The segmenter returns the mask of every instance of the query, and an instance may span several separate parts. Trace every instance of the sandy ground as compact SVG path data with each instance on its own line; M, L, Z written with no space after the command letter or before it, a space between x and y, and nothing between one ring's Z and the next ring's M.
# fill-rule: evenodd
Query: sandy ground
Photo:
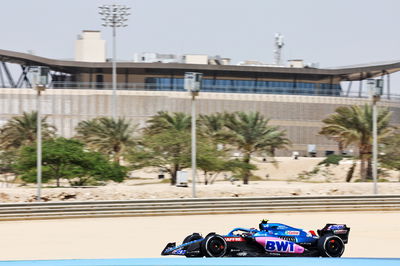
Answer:
M286 214L249 214L154 217L84 219L24 221L0 222L0 260L45 259L118 258L135 258L160 257L160 252L168 242L181 242L185 236L193 232L199 232L205 234L209 232L225 233L234 227L256 227L260 219L267 218L274 222L280 222L301 228L314 230L322 227L327 223L346 223L351 229L349 243L343 257L400 257L400 245L398 241L400 237L400 212L347 212L343 213L308 213Z
M197 197L240 197L263 196L289 196L312 195L364 195L373 193L373 184L369 182L363 183L357 182L345 183L346 170L352 165L352 160L342 160L339 165L334 165L327 168L322 167L315 175L299 177L300 173L314 169L324 158L312 158L300 157L297 161L289 157L277 157L274 164L269 157L265 163L261 158L254 158L253 163L259 168L252 173L258 177L257 181L250 181L250 185L243 185L241 180L230 182L230 173L221 173L212 185L204 185L204 175L199 170L197 181ZM45 184L42 193L45 200L52 201L75 201L98 200L127 200L157 198L188 198L192 196L192 190L189 179L189 187L176 187L168 184L169 180L158 180L159 171L150 168L132 172L129 179L119 184L110 182L107 186L71 188L65 181L62 188L56 188L51 184ZM27 202L35 200L36 190L35 185L21 186L17 183L9 184L0 182L0 202ZM380 176L388 182L379 182L379 194L400 194L399 172L386 171L386 176ZM359 179L357 170L354 180ZM190 169L186 169L190 179Z
M373 193L373 184L369 182L363 183L357 182L345 183L346 170L352 165L352 160L342 160L339 165L334 165L328 168L323 168L315 175L299 178L300 173L314 169L324 158L310 158L300 157L297 161L289 157L277 157L274 164L269 157L265 163L261 158L254 158L253 163L257 165L258 170L252 172L258 177L257 181L250 181L250 185L243 185L241 180L231 182L229 178L230 173L221 173L212 185L204 185L204 174L198 171L197 186L197 197L240 197L263 196L289 196L312 195L364 195ZM45 200L52 201L75 201L98 200L127 200L157 198L188 198L192 196L192 190L190 182L190 169L185 169L189 174L189 187L176 187L168 184L169 180L159 180L157 177L159 173L156 169L144 169L130 173L131 178L118 184L110 182L107 186L71 188L65 181L62 188L56 188L51 184L45 184L42 193ZM27 202L35 200L36 190L34 183L23 187L16 183L8 184L0 182L0 202ZM399 172L387 171L385 178L386 182L380 182L378 188L380 194L400 194ZM357 168L354 180L359 180Z
M272 196L331 195L367 195L373 193L373 183L312 183L281 181L256 181L252 182L248 185L244 185L240 182L233 183L226 181L208 185L198 184L196 187L197 197L250 197L259 196L268 197ZM124 184L114 184L100 187L84 188L44 188L41 195L49 201L75 201L98 200L127 200L144 199L167 198L192 198L192 187L177 187L166 184L154 183L138 185L133 185L126 181ZM4 203L11 202L26 202L35 200L36 188L0 188L0 202ZM378 188L380 194L400 194L400 182L393 183L379 183Z

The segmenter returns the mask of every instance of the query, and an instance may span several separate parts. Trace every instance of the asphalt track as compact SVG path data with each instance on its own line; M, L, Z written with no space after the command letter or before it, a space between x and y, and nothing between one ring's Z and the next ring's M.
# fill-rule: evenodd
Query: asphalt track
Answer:
M359 265L366 266L390 266L395 265L400 266L400 248L398 240L400 236L400 212L339 212L335 213L259 214L179 216L153 217L102 218L49 220L9 221L0 223L0 266L114 266L186 266L212 266L216 265L221 266L301 266L310 265L355 266ZM308 229L318 228L328 222L348 224L351 228L350 239L343 258L338 259L318 258L252 258L190 259L179 257L160 257L160 252L165 246L167 242L176 241L180 242L186 235L195 231L203 233L213 231L222 233L235 226L250 227L256 225L261 218L268 218L275 222L280 222Z
M147 259L104 259L82 260L41 260L19 261L0 261L0 266L307 266L311 265L326 266L353 266L357 265L368 266L400 266L400 259L388 258L384 259L352 258L193 258L189 259L183 258L149 258Z

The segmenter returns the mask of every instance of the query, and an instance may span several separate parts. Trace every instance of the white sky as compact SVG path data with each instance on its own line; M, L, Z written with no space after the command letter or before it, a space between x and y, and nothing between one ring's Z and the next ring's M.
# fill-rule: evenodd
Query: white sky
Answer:
M127 27L117 31L118 59L131 60L135 52L152 52L182 54L188 53L218 55L232 59L234 63L245 60L256 60L271 64L273 60L273 40L275 32L280 32L285 36L284 59L302 58L307 62L318 62L321 68L400 59L400 33L398 27L400 23L400 1L396 0L249 0L139 0L131 1L63 0L2 0L1 4L0 29L0 49L24 52L32 49L36 55L57 59L72 59L74 55L74 43L77 36L82 30L102 30L102 37L107 40L109 51L108 56L111 57L111 29L102 27L98 7L102 4L124 4L132 8ZM392 77L392 91L400 84L399 74Z

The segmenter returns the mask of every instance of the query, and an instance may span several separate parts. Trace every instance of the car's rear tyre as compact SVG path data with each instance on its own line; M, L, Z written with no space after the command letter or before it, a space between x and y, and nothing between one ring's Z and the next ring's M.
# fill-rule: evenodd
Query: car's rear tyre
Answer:
M227 244L224 238L221 236L217 234L210 234L205 237L201 244L201 248L202 254L207 257L222 257L226 255L227 253Z
M345 246L342 239L336 235L328 234L323 236L318 240L317 247L319 252L322 257L341 257L345 249Z

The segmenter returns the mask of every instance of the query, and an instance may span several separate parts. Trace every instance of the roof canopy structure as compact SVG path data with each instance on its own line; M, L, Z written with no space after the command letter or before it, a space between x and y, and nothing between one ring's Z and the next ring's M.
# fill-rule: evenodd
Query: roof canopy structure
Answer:
M243 72L262 73L302 74L309 75L327 75L339 77L341 81L353 81L376 77L395 72L400 71L400 59L399 61L370 64L336 68L328 68L324 69L314 68L261 67L257 66L215 65L193 65L178 63L142 63L118 62L118 68L134 72L139 69L171 69L187 71L222 71L239 73ZM89 73L91 69L95 68L97 69L101 68L104 73L111 73L112 66L112 62L99 63L83 62L68 60L59 60L46 58L33 55L5 50L0 50L0 61L5 62L18 64L24 66L47 66L52 70L67 73Z
M400 70L400 60L396 61L375 63L332 68L290 67L227 65L168 63L158 63L118 62L117 72L124 81L117 81L125 83L127 89L132 83L139 84L145 84L147 78L160 77L171 77L167 83L177 78L182 78L185 72L200 72L208 79L230 80L277 81L286 82L290 91L293 86L305 86L311 86L315 83L323 84L317 86L330 86L321 95L321 90L309 93L311 95L345 96L353 97L351 91L352 81L360 81L358 92L355 97L364 97L361 81L370 78L382 77L386 75L388 80L386 98L391 99L390 86L390 74ZM27 74L31 66L46 66L50 68L53 82L60 84L64 87L69 86L66 82L72 82L84 84L91 84L89 88L102 88L98 84L102 82L107 82L112 72L112 62L89 62L51 59L30 54L0 49L0 87L10 87L16 88L31 87ZM7 67L6 63L20 64L22 72L17 81L14 80ZM347 89L342 90L338 84L343 81L350 81ZM331 92L332 86L339 86L339 92ZM4 74L8 80L8 86L5 81ZM299 93L304 95L304 91Z

